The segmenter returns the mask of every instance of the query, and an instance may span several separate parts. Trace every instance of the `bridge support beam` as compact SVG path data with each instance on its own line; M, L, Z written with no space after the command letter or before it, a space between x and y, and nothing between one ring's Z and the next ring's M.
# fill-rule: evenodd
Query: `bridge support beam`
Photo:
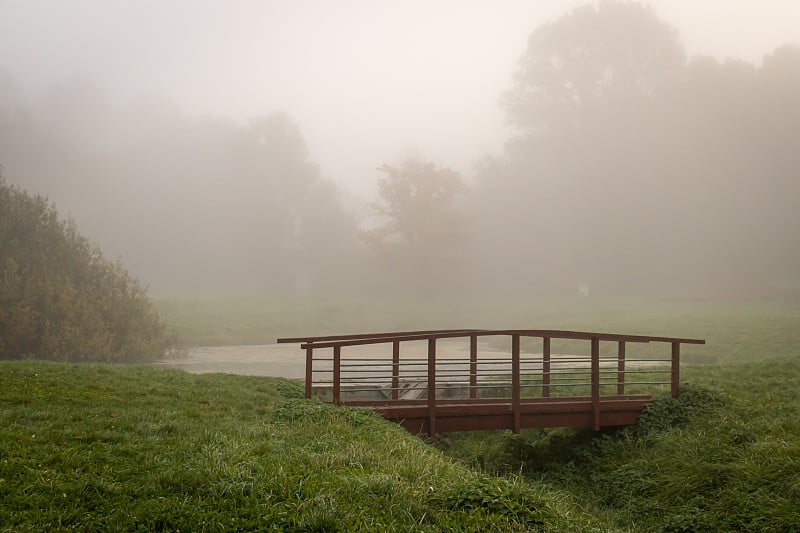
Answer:
M427 398L428 406L428 432L431 437L437 434L436 421L436 339L432 338L428 340L428 384Z
M591 399L593 415L593 429L598 432L600 428L600 382L599 384L600 369L599 356L600 358L599 341L599 337L592 337L591 342Z
M521 427L520 416L521 381L520 356L520 336L516 334L512 336L512 402L513 424L512 430L517 435L520 431Z
M672 397L677 398L679 395L680 371L679 365L680 361L680 342L672 342L671 357L671 393Z

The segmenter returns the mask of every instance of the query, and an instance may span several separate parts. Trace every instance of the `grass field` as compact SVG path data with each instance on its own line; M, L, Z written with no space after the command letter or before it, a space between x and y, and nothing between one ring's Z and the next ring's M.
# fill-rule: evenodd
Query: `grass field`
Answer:
M648 409L638 427L599 435L587 430L529 430L517 436L499 431L451 435L452 447L447 454L482 472L522 474L529 482L569 494L597 517L607 517L619 530L652 531L797 531L800 526L800 379L800 357L786 357L747 362L684 368L684 389L678 401L661 395Z
M283 379L210 374L196 375L157 367L0 362L0 531L504 531L799 531L800 502L800 310L791 304L687 304L583 306L524 311L486 306L481 319L467 305L447 315L440 306L415 314L401 309L293 304L284 308L258 301L210 303L172 300L159 302L168 324L183 326L188 343L268 342L278 335L433 327L544 327L704 337L710 343L687 355L690 361L718 364L684 364L680 399L659 395L636 428L600 433L561 429L535 431L452 434L434 447L367 412L300 400L301 383Z
M707 339L707 346L684 346L684 361L710 363L737 360L756 360L767 356L800 355L800 302L760 302L652 301L622 300L607 302L572 299L537 303L525 306L493 301L482 302L468 301L415 303L411 302L332 302L304 301L159 299L155 302L165 322L190 346L253 344L268 344L280 337L345 333L448 328L452 327L561 329L702 338ZM583 344L565 343L558 347L567 354L586 349Z
M569 430L453 434L446 437L451 446L445 453L370 413L300 400L300 383L287 380L214 374L198 375L150 367L13 362L0 363L0 531L251 531L272 529L294 531L525 531L794 531L800 520L800 431L800 358L780 357L764 361L686 367L681 399L659 397L636 428L603 433Z
M535 530L580 531L605 526L567 496L514 477L481 474L371 413L299 400L300 383L280 379L219 375L198 375L148 367L24 363L0 363L0 531L385 531L512 531Z

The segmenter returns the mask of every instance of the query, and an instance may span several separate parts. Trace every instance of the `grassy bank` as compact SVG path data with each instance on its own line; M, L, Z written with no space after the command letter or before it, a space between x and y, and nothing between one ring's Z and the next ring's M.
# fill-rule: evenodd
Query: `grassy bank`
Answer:
M587 514L567 495L519 479L482 474L452 459L371 413L298 400L301 386L289 380L221 375L198 375L147 367L30 363L0 363L0 531L256 531L273 529L288 531L500 531L527 530L582 531L605 527L604 521Z
M594 530L649 531L794 531L800 517L800 310L790 303L600 303L570 302L523 309L494 304L431 304L416 310L411 304L362 307L356 304L269 303L258 300L160 300L162 316L192 344L267 343L282 335L465 326L490 327L541 327L705 337L709 343L685 354L685 360L720 365L683 365L681 399L659 397L636 428L600 434L569 430L527 431L518 436L503 432L449 435L444 453L369 413L300 400L300 385L290 380L222 375L195 375L153 367L0 362L0 531L82 530L89 531L248 531L272 529L294 531L425 531Z
M684 391L678 401L662 396L648 409L638 427L599 435L589 431L564 430L527 431L518 436L500 432L453 435L450 455L481 471L494 473L519 472L532 483L544 485L569 494L597 516L609 517L619 529L643 531L797 531L800 517L800 390L797 385L800 374L800 357L782 357L753 362L683 368Z
M150 367L14 362L0 363L0 531L82 530L87 531L250 531L271 529L294 531L511 531L520 530L583 531L794 531L800 518L800 428L800 357L775 357L763 361L683 367L684 392L678 400L660 396L636 428L603 433L569 430L451 434L447 439L451 447L444 453L371 413L300 400L300 383L283 379L187 373Z

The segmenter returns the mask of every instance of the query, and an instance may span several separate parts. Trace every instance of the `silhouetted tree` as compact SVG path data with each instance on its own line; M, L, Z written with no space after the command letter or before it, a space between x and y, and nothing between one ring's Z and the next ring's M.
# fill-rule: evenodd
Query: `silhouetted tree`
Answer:
M513 89L506 94L506 107L510 123L527 131L551 131L584 126L593 106L606 105L610 99L619 96L629 98L637 94L651 94L667 79L679 72L684 63L684 54L675 30L658 18L653 8L644 4L605 1L577 8L553 22L542 26L531 35L515 76Z
M379 201L370 206L383 220L383 225L364 233L364 239L370 248L378 254L387 282L396 284L403 290L418 289L422 291L448 290L459 284L462 270L463 252L467 234L464 215L458 204L460 195L467 190L458 172L445 168L441 168L428 161L409 159L398 167L385 165L378 169L386 175L379 182Z
M608 1L582 7L533 32L505 102L509 122L519 128L501 156L488 161L479 172L477 216L481 223L475 257L513 257L499 276L490 258L479 274L516 289L575 291L583 281L591 284L592 292L667 294L734 292L779 281L790 286L800 279L800 253L786 243L800 239L797 172L800 151L791 148L800 134L800 53L787 46L766 57L761 68L739 61L720 62L706 57L686 60L674 30L657 18L652 8L639 4Z

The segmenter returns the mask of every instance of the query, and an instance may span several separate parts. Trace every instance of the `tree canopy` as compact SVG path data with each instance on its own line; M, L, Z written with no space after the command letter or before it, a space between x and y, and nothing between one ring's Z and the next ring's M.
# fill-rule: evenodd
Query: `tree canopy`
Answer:
M438 167L432 162L416 159L408 159L399 167L387 165L378 168L385 176L378 181L379 201L371 205L373 209L382 219L381 225L364 233L365 242L377 255L381 270L389 274L387 278L389 282L399 283L407 289L416 288L422 291L450 290L462 269L461 261L467 236L465 215L458 202L460 197L467 189L459 174L451 169Z
M505 101L509 122L519 128L502 155L488 161L479 172L477 218L482 221L475 245L492 257L514 255L503 276L497 276L493 263L483 265L482 280L495 279L534 291L577 292L578 285L590 283L593 293L706 294L769 293L770 289L800 282L800 251L786 243L800 240L800 216L796 208L800 190L798 150L792 147L800 134L800 54L795 47L784 47L765 57L761 66L704 57L686 58L674 29L657 17L651 8L637 3L608 1L581 7L533 32Z
M559 130L569 127L580 127L590 115L592 106L607 105L612 97L629 99L644 94L652 94L663 82L678 73L684 62L684 53L675 30L658 18L653 8L644 4L602 2L577 8L553 22L539 27L529 38L527 48L521 58L514 79L513 89L506 94L505 102L509 123L526 130Z

